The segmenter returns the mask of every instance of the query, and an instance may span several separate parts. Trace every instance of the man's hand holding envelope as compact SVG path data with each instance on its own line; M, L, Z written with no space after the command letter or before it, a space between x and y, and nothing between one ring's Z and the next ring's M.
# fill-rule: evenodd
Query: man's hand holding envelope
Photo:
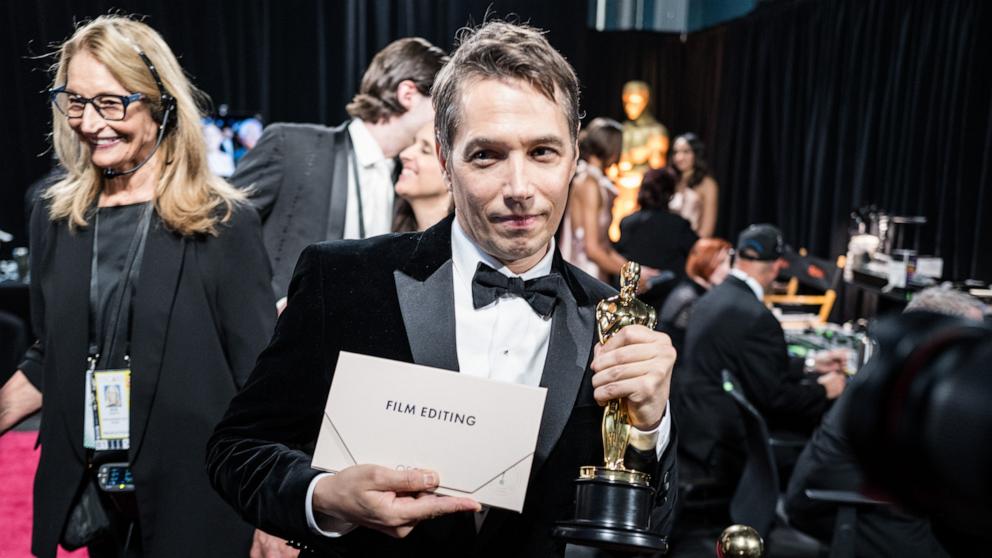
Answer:
M399 537L405 537L420 521L451 513L481 510L479 502L521 511L546 395L546 389L492 381L411 364L341 352L312 464L317 468L337 473L317 482L312 502L316 512ZM650 430L664 413L674 353L666 335L642 328L597 349L593 366L604 377L594 380L597 401L620 393L639 404L639 427Z
M322 478L314 491L313 504L315 511L355 524L379 530L391 536L401 538L409 534L419 521L452 513L470 511L480 511L481 505L471 498L439 496L432 492L438 485L438 475L432 471L417 469L400 471L377 465L362 464L345 468L336 475Z

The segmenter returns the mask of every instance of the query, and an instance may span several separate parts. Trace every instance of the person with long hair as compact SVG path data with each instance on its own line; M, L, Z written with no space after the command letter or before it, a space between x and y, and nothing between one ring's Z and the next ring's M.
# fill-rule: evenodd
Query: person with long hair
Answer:
M398 197L396 211L392 228L393 232L407 232L422 231L437 223L451 213L454 209L451 194L444 182L436 152L436 143L433 122L424 125L416 134L414 142L400 153L402 169L396 184L395 190Z
M38 557L55 557L58 544L69 549L86 545L92 558L127 556L248 556L253 532L211 489L203 466L208 435L232 397L245 382L275 323L274 298L259 218L242 193L209 172L200 122L205 96L189 82L172 51L157 32L139 21L111 14L84 23L58 48L51 92L53 146L67 175L45 191L31 218L31 302L36 341L12 378L0 390L0 433L45 406L38 439L42 448L34 492L32 551ZM107 478L118 478L110 492Z
M579 158L560 235L560 249L565 260L593 276L605 281L612 276L617 276L628 260L614 249L609 240L608 231L612 217L610 212L618 190L605 175L606 169L619 161L623 139L623 130L619 122L606 118L594 118L579 135ZM652 277L657 275L657 271L649 267L642 266L641 287Z
M675 192L670 203L670 208L690 222L693 228L700 237L707 238L714 235L718 214L719 188L718 184L711 174L705 159L705 146L695 133L687 133L677 137L672 144L671 163L679 179Z

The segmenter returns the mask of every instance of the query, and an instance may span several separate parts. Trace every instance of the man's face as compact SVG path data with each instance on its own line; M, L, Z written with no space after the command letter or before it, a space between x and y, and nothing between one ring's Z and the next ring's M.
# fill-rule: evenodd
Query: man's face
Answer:
M430 97L421 94L411 80L406 80L398 87L397 96L401 105L406 110L396 118L396 124L392 130L393 137L398 140L394 149L384 149L384 155L389 158L397 157L400 151L416 141L416 135L418 131L428 124L433 122L434 112Z
M524 82L480 79L464 84L459 98L461 119L455 130L450 153L447 160L440 154L445 181L452 191L458 220L464 231L486 252L510 267L514 272L521 273L536 264L545 254L550 240L561 220L567 200L569 184L575 172L577 151L564 113L561 107Z

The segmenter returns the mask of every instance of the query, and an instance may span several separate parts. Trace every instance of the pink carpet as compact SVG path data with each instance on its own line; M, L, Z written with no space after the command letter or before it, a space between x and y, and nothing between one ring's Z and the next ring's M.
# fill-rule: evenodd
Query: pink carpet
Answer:
M30 544L32 517L32 486L40 452L34 450L33 446L37 436L37 432L9 432L0 438L0 558L31 558ZM87 558L87 551L66 552L60 548L58 557Z

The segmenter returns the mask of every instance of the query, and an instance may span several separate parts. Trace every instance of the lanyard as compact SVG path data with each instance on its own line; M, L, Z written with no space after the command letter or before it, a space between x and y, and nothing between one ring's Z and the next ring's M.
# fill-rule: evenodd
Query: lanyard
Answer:
M129 351L130 335L130 311L131 295L141 264L146 239L153 211L153 202L148 202L142 213L141 219L129 244L123 272L124 280L119 287L117 295L112 301L109 314L111 321L105 328L103 339L98 343L97 321L96 317L99 310L99 275L98 271L99 251L99 208L96 213L94 228L89 297L90 301L89 322L89 354L94 366L102 353L112 359L118 342L117 334L122 317L127 313L128 319L127 335L125 353Z
M350 159L352 167L352 172L354 176L355 188L355 193L357 205L359 230L359 238L363 240L366 236L363 207L361 184L357 159L357 154L350 133L346 131L350 155Z

